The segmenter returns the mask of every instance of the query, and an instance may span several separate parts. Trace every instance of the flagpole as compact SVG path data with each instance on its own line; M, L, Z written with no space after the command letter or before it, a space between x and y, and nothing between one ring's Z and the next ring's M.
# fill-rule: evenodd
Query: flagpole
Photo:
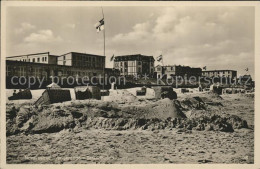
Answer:
M162 60L162 66L164 66L163 61L163 56L161 52Z
M104 61L103 72L103 90L104 90L105 76L105 72L104 71L105 67L105 63ZM105 50L105 27L103 31L104 45L104 53L105 59L106 61ZM102 11L102 13L104 24L104 28L105 26L105 19L103 9L103 7L101 7Z
M247 75L249 71L248 67L245 69L246 73L245 75Z

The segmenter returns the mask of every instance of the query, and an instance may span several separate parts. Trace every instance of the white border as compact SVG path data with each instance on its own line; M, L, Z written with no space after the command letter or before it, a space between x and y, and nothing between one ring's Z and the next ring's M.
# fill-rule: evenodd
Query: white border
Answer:
M36 1L2 1L1 4L1 73L1 115L0 114L1 121L1 160L0 164L2 168L22 169L25 168L37 168L41 169L50 168L69 168L73 167L82 168L121 168L125 169L136 168L168 168L177 167L190 169L207 168L230 168L234 169L241 168L260 169L260 162L259 164L260 156L260 145L259 147L260 139L260 125L257 123L260 118L259 109L259 100L260 98L259 87L260 76L259 78L260 66L260 6L260 2L254 1L240 1L236 2L232 1L205 1L207 2L201 1L105 1L107 2L101 1ZM6 125L5 116L6 100L5 83L5 66L6 46L5 44L6 38L5 34L6 30L6 7L11 6L101 6L106 6L254 6L255 8L255 80L256 84L255 99L255 133L254 140L255 144L254 159L254 164L133 164L129 165L125 164L113 164L109 165L101 164L88 164L84 165L80 164L61 164L63 165L55 164L50 165L48 164L40 164L42 165L34 164L33 165L27 164L16 165L6 164L6 140L5 129Z

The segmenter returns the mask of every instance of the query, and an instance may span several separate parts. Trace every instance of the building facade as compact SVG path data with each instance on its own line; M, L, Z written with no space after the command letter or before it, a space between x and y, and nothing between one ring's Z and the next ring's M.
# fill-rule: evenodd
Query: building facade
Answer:
M120 75L127 76L147 75L153 75L154 71L154 60L153 56L147 56L139 54L135 54L137 55L129 55L119 56L115 56L114 63L114 68L119 70L120 71Z
M72 66L77 67L82 67L90 69L102 69L102 71L105 67L105 56L95 55L91 54L79 53L75 52L71 52L66 54L65 54L58 57L57 62L58 65Z
M15 76L20 77L22 76L27 77L36 77L41 79L44 78L50 78L53 76L59 77L63 77L65 78L70 76L77 77L89 76L90 77L95 76L102 75L103 71L104 70L90 69L83 69L79 67L68 66L60 65L49 64L35 63L16 61L7 60L6 63L6 77L11 77Z
M202 76L209 77L209 78L218 77L225 77L233 79L236 79L237 77L237 71L233 70L207 70L209 71L204 71L202 72Z
M189 77L193 76L198 77L202 75L202 69L200 68L192 68L188 66L174 65L169 65L165 66L157 65L155 68L155 76L158 78L169 78L178 76L183 77Z
M118 69L110 68L105 68L105 70L106 76L110 77L114 76L112 77L116 77L120 76L120 73Z
M103 56L72 52L64 55L58 56L50 55L48 51L47 53L41 53L9 57L6 58L6 84L8 89L12 84L12 80L15 76L16 79L23 77L26 79L33 77L43 80L46 84L51 82L54 77L57 79L61 80L61 79L65 80L72 77L75 79L81 79L84 77L91 79L92 77L103 78L105 73L106 77L119 75L119 71L112 69L105 69L105 57Z
M24 55L14 56L6 57L6 60L18 61L25 62L35 63L48 64L57 64L57 58L60 56L54 55L50 55L49 52L44 52L46 53L39 53Z

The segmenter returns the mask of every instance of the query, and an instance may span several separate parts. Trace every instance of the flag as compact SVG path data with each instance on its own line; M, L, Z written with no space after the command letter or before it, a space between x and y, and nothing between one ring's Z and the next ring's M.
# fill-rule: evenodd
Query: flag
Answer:
M155 59L159 62L162 61L163 57L162 55L159 56Z
M249 68L246 68L245 71L249 71Z
M113 61L114 59L114 53L110 59L110 61Z
M206 70L206 66L205 67L204 65L203 70Z
M104 28L104 18L102 19L97 23L95 25L97 32L99 32L103 30L104 30L105 26Z

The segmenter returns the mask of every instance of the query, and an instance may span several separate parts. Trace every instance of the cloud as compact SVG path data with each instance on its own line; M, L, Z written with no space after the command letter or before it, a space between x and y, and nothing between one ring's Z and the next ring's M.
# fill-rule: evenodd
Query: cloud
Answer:
M48 43L59 42L63 39L62 38L58 36L54 36L53 32L51 32L53 31L48 29L46 30L40 30L36 32L38 33L32 33L28 36L24 38L24 42L29 43Z
M36 28L37 27L29 23L23 22L25 23L22 23L20 28L17 28L14 30L16 34L21 34L26 32L27 31L32 30Z
M197 67L208 65L210 70L219 67L229 69L236 68L235 63L240 64L240 67L254 66L254 8L250 7L169 7L162 9L160 16L159 14L155 20L151 19L142 23L139 23L133 26L132 31L123 34L119 33L112 38L110 47L116 46L120 54L127 53L142 53L156 56L162 52L164 57L165 64L179 64Z
M150 24L149 22L144 22L146 23L140 23L133 26L133 31L126 34L118 34L115 36L114 36L112 40L115 42L126 42L128 43L130 41L134 41L138 39L142 39L143 37L147 38L145 37L149 36L149 32Z

